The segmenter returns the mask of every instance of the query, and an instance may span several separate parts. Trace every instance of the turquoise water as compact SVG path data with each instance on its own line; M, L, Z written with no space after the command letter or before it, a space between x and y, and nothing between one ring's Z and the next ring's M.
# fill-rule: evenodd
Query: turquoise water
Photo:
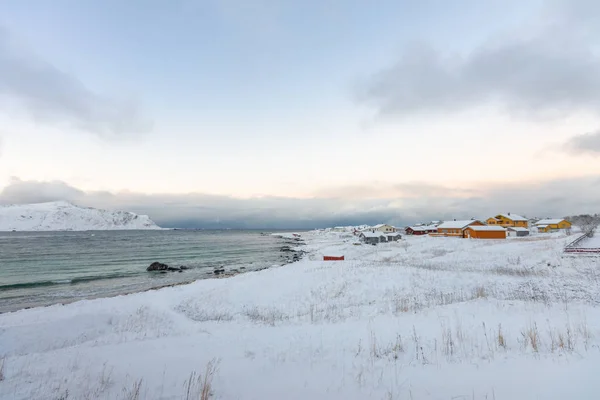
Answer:
M144 290L165 285L190 281L213 276L213 267L224 266L228 269L241 268L246 271L268 267L285 262L285 254L280 251L282 240L256 231L205 231L165 230L161 231L30 232L10 232L0 233L0 313L27 307L53 304L81 299L108 296ZM174 266L184 265L192 268L181 273L175 272L164 274L146 272L146 267L154 261L158 261Z

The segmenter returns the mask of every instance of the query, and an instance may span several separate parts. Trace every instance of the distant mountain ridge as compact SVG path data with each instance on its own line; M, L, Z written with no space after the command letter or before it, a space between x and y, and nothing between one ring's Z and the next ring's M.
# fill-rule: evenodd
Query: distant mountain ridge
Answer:
M11 205L0 206L0 231L74 231L97 230L131 230L162 229L146 215L138 215L134 213L125 211L113 211L84 207L80 207L65 201L43 203Z

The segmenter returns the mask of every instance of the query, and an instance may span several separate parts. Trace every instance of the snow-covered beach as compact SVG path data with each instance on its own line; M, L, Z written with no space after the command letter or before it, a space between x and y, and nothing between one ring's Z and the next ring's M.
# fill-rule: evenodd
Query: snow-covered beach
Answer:
M86 300L66 305L32 309L0 315L0 399L173 399L200 398L202 383L211 383L212 399L595 399L600 388L595 372L600 359L600 275L597 258L564 257L562 249L573 237L551 234L503 240L475 240L423 236L375 246L354 244L355 239L347 233L313 232L302 234L309 254L301 261L277 268L242 274L228 279L202 280L191 284L112 298ZM324 255L345 255L345 261L321 261Z

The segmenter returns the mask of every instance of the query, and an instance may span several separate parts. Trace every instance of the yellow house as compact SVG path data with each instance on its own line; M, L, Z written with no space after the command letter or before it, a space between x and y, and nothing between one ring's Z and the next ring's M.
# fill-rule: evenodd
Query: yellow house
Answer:
M556 231L563 229L570 229L572 224L570 222L563 219L543 219L535 223L535 224L539 232L544 232L544 233Z
M519 215L509 213L507 214L501 214L494 216L496 217L491 217L486 220L487 225L491 225L494 226L498 225L504 227L521 227L528 228L528 219L523 217Z

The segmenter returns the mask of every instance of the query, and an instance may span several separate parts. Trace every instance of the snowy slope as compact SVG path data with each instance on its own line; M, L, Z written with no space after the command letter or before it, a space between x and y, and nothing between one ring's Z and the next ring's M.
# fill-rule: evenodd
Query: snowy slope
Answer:
M335 233L303 234L309 255L299 262L283 267L242 274L228 279L206 279L188 285L123 296L27 310L0 315L0 361L4 367L4 381L0 383L0 399L142 399L173 399L200 398L193 371L203 376L212 359L219 363L212 380L211 399L362 400L368 399L463 400L597 399L600 385L596 370L600 362L600 277L595 259L562 257L563 246L572 238L558 234L499 240L472 240L453 238L408 237L399 242L370 246L353 244L353 239ZM324 262L323 255L344 253L346 261ZM194 384L187 390L190 375Z
M34 204L0 206L0 231L56 231L71 230L75 231L90 230L153 229L160 229L148 216L122 211L112 211L90 208L79 207L63 201Z

